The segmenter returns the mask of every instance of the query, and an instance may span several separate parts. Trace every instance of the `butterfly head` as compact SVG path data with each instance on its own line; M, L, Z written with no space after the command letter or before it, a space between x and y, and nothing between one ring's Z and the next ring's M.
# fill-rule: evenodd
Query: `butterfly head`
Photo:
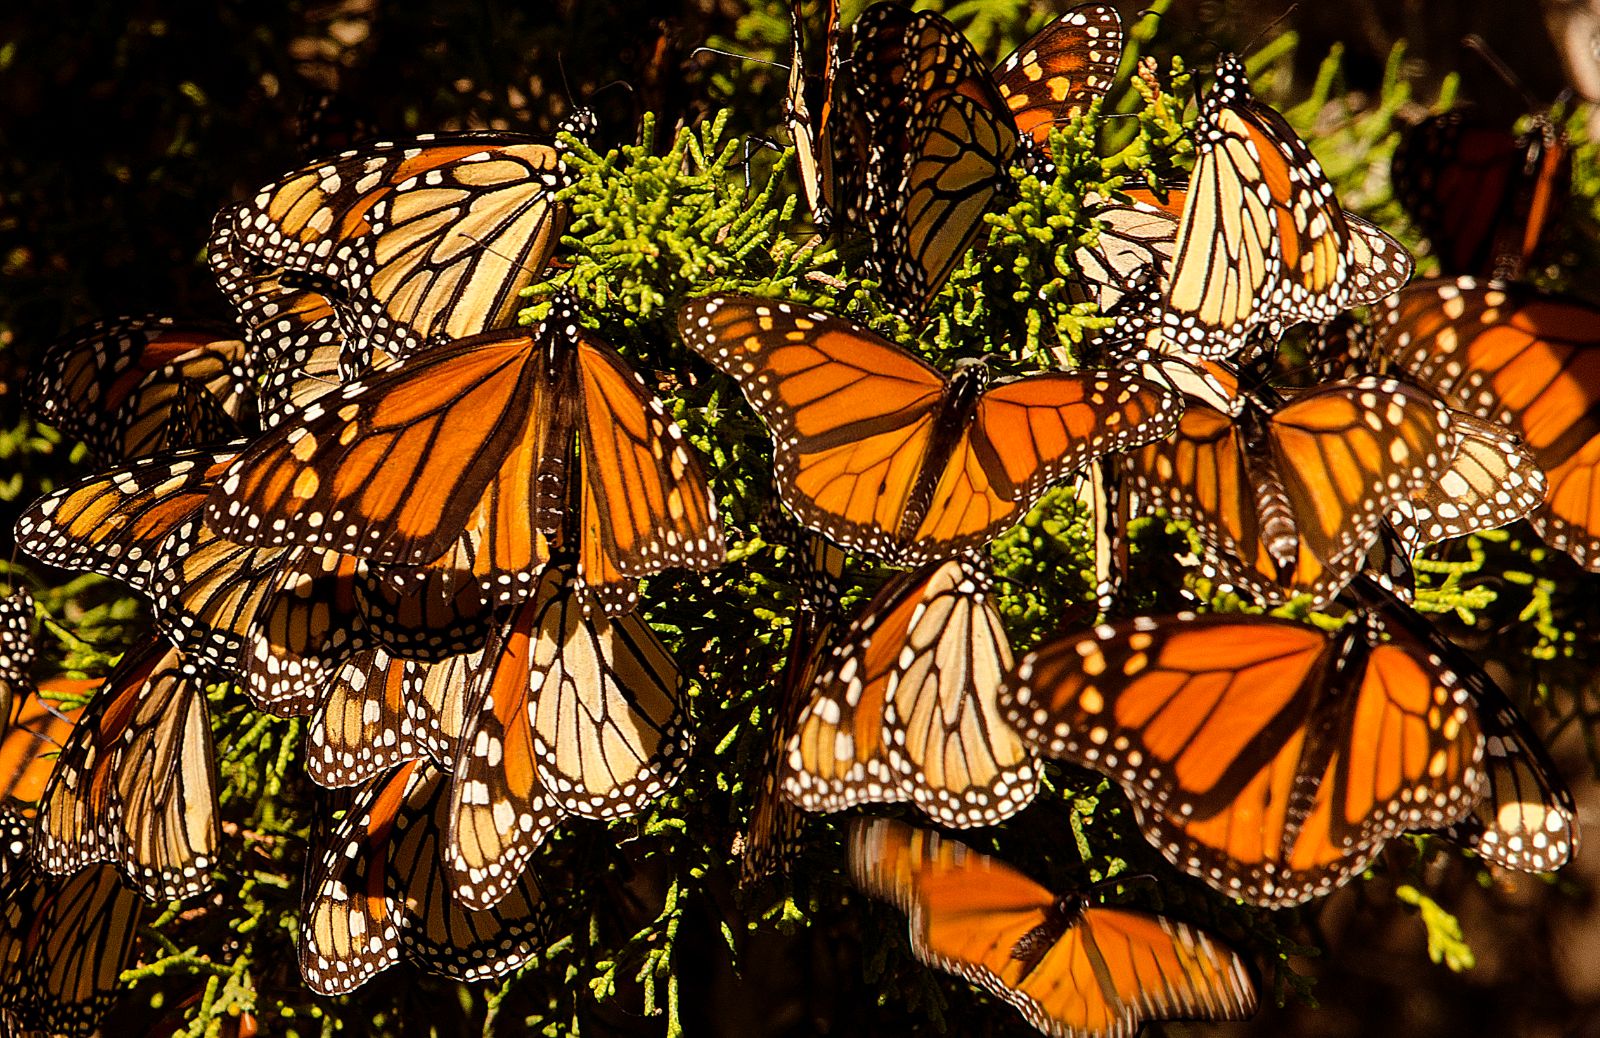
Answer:
M1211 110L1237 103L1252 96L1244 61L1235 53L1223 53L1217 60L1213 84L1205 97L1205 107Z
M962 358L956 362L954 370L951 375L948 393L951 401L963 405L974 403L987 387L991 377L991 372L987 361L982 358Z
M598 129L598 121L595 111L588 107L577 107L558 124L557 134L566 133L586 143ZM558 140L557 146L558 150L563 150Z

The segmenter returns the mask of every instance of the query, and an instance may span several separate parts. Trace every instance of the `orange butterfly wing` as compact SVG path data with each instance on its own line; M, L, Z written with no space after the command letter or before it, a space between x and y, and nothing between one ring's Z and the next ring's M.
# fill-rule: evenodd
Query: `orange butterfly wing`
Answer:
M19 548L41 561L64 568L101 574L123 581L137 590L149 589L153 559L169 534L202 507L216 482L238 454L236 449L222 452L188 451L137 461L54 492L31 505L18 520L16 535Z
M1225 892L1264 906L1291 904L1328 892L1364 866L1387 838L1405 829L1445 827L1467 814L1482 794L1483 731L1458 680L1416 643L1372 646L1360 675L1346 675L1354 643L1290 621L1204 617L1148 618L1097 628L1091 636L1060 641L1027 656L1001 700L1003 713L1027 742L1042 752L1096 768L1117 779L1128 793L1147 836L1170 860Z
M679 318L684 340L720 370L738 380L754 410L766 421L774 436L774 464L780 496L802 523L845 545L878 552L892 552L933 441L934 424L943 401L946 381L937 370L851 322L797 305L750 297L715 297L690 303Z
M579 430L582 485L580 567L583 583L611 614L626 612L636 599L636 578L676 566L708 570L720 564L725 556L723 533L702 466L659 400L649 393L640 378L608 345L580 333L576 350L583 417Z
M1068 119L1087 110L1092 101L1105 94L1113 83L1121 58L1123 42L1122 20L1113 6L1095 3L1076 6L1032 36L994 69L997 90L1012 113L1018 133L1031 137L1035 144L1045 145L1052 130L1063 126Z
M1581 302L1542 294L1528 287L1463 280L1422 282L1407 288L1388 305L1374 349L1392 358L1407 371L1459 400L1470 412L1499 423L1522 437L1547 478L1544 505L1529 518L1546 541L1590 570L1600 568L1600 380L1600 312Z

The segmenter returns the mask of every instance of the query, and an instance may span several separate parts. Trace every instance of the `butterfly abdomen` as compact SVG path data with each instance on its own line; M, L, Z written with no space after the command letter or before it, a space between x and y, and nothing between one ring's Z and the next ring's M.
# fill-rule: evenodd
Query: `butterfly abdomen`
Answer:
M958 446L969 425L981 397L989 382L989 368L981 359L961 363L952 375L946 388L941 406L934 416L934 425L927 454L934 458L949 457ZM934 493L943 473L937 465L924 465L900 523L899 536L908 543L913 540L932 503Z

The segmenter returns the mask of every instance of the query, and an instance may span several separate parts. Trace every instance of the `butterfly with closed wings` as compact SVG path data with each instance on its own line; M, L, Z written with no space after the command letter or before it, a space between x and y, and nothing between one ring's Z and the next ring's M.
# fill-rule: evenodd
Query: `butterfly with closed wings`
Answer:
M1220 57L1215 81L1201 99L1194 167L1181 203L1170 269L1156 272L1162 293L1158 311L1134 310L1115 330L1116 337L1141 339L1151 353L1178 352L1209 359L1249 356L1258 333L1274 341L1283 328L1301 321L1326 321L1347 308L1373 303L1397 291L1410 276L1413 262L1403 246L1381 230L1343 212L1319 163L1281 114L1253 97L1242 62L1231 54Z
M1085 4L1062 14L990 71L960 31L936 14L882 2L869 8L852 26L847 60L836 40L836 10L830 7L828 64L814 80L797 71L792 75L787 120L799 152L806 195L867 240L864 268L895 307L915 319L948 278L980 230L982 215L1010 184L1009 164L1020 149L1035 170L1049 172L1048 137L1052 128L1081 113L1109 89L1120 61L1123 33L1119 16L1108 4ZM803 67L797 12L795 69ZM813 104L806 91L811 81L819 85L820 100Z
M891 580L860 613L822 661L813 665L816 676L789 741L783 769L784 789L789 798L808 811L837 811L859 803L908 801L942 825L959 828L997 824L1030 804L1038 789L1038 763L997 715L993 696L1012 663L1011 649L992 599L992 577L976 555L929 564Z

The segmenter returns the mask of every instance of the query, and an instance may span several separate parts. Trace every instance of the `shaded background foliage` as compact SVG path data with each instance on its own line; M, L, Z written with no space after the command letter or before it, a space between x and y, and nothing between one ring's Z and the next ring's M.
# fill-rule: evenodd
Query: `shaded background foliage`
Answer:
M199 254L214 211L302 161L304 111L321 104L330 148L359 136L484 127L546 132L591 93L602 118L597 151L637 142L643 112L655 113L640 155L667 150L676 130L728 108L724 139L777 136L784 71L691 52L702 44L787 61L787 8L776 0L431 0L189 4L146 0L61 6L25 0L0 9L0 561L9 557L14 513L37 493L83 472L71 445L25 418L15 389L30 360L70 326L127 312L227 318ZM781 657L784 598L730 573L716 591L748 605L744 626L684 625L682 608L655 614L684 660L740 656L743 671L699 675L700 744L737 743L697 763L684 782L709 799L622 825L563 834L539 860L547 882L594 886L594 914L559 931L548 960L501 989L465 988L396 967L348 999L313 1001L297 981L292 914L308 816L340 805L299 778L263 778L299 744L296 722L260 719L219 694L219 725L236 733L222 769L229 832L244 848L220 898L158 918L145 943L164 949L164 976L142 981L107 1031L219 1033L248 1009L269 1033L426 1033L521 1033L525 1021L550 1033L655 1034L673 1017L687 1034L911 1034L931 1018L971 1036L1032 1034L1012 1011L908 961L896 913L841 900L838 839L829 822L813 822L792 883L737 893L727 865L741 783L752 781L760 741L717 696L726 686L749 689L746 720L757 718ZM1269 1007L1256 1021L1216 1032L1266 1034L1600 1034L1598 841L1555 883L1490 876L1433 840L1400 840L1374 872L1319 907L1276 915L1219 906L1188 882L1163 882L1164 904L1208 922L1270 963L1283 951L1326 952L1263 974ZM1422 0L1308 4L1180 2L1168 8L1150 52L1203 66L1219 48L1251 47L1269 22L1273 60L1258 85L1307 134L1350 205L1405 234L1384 177L1397 117L1415 116L1460 94L1508 123L1527 103L1460 47L1463 32L1481 33L1545 102L1565 87L1561 55L1528 5ZM1452 552L1434 581L1479 583L1470 550L1494 555L1485 573L1537 571L1525 584L1493 578L1502 600L1451 632L1494 664L1518 698L1537 685L1565 723L1558 749L1587 821L1597 817L1590 767L1596 707L1583 649L1594 644L1597 581L1536 546L1496 539ZM992 841L1013 857L1052 862L1052 882L1088 882L1108 863L1102 855L1080 865L1083 827L1107 834L1129 869L1169 875L1103 782L1052 766L1049 779L1088 795L1052 801ZM29 570L55 626L44 651L62 669L98 671L120 647L139 607L109 582ZM1025 0L956 0L938 5L995 59L1063 6ZM999 552L1019 577L1053 562L1061 539L1082 535L1060 498L1044 504ZM1597 254L1592 202L1564 225L1562 247L1541 280L1583 291ZM1017 593L1007 612L1035 637L1065 624L1081 587L1063 573L1061 584ZM1395 894L1410 883L1457 917L1478 967L1460 974L1430 963L1428 942L1449 927ZM660 368L673 356L647 347L670 333L670 314L612 306L601 330ZM718 469L748 471L766 445L755 426L744 441L718 444ZM1181 542L1182 533L1145 522L1145 559ZM1579 154L1577 193L1595 195L1593 148ZM766 152L753 162L756 191L776 158ZM739 191L736 171L727 182L711 200L724 205ZM682 827L683 817L724 820L703 832ZM754 516L735 508L732 522L753 530ZM767 249L767 228L751 226L752 241Z

